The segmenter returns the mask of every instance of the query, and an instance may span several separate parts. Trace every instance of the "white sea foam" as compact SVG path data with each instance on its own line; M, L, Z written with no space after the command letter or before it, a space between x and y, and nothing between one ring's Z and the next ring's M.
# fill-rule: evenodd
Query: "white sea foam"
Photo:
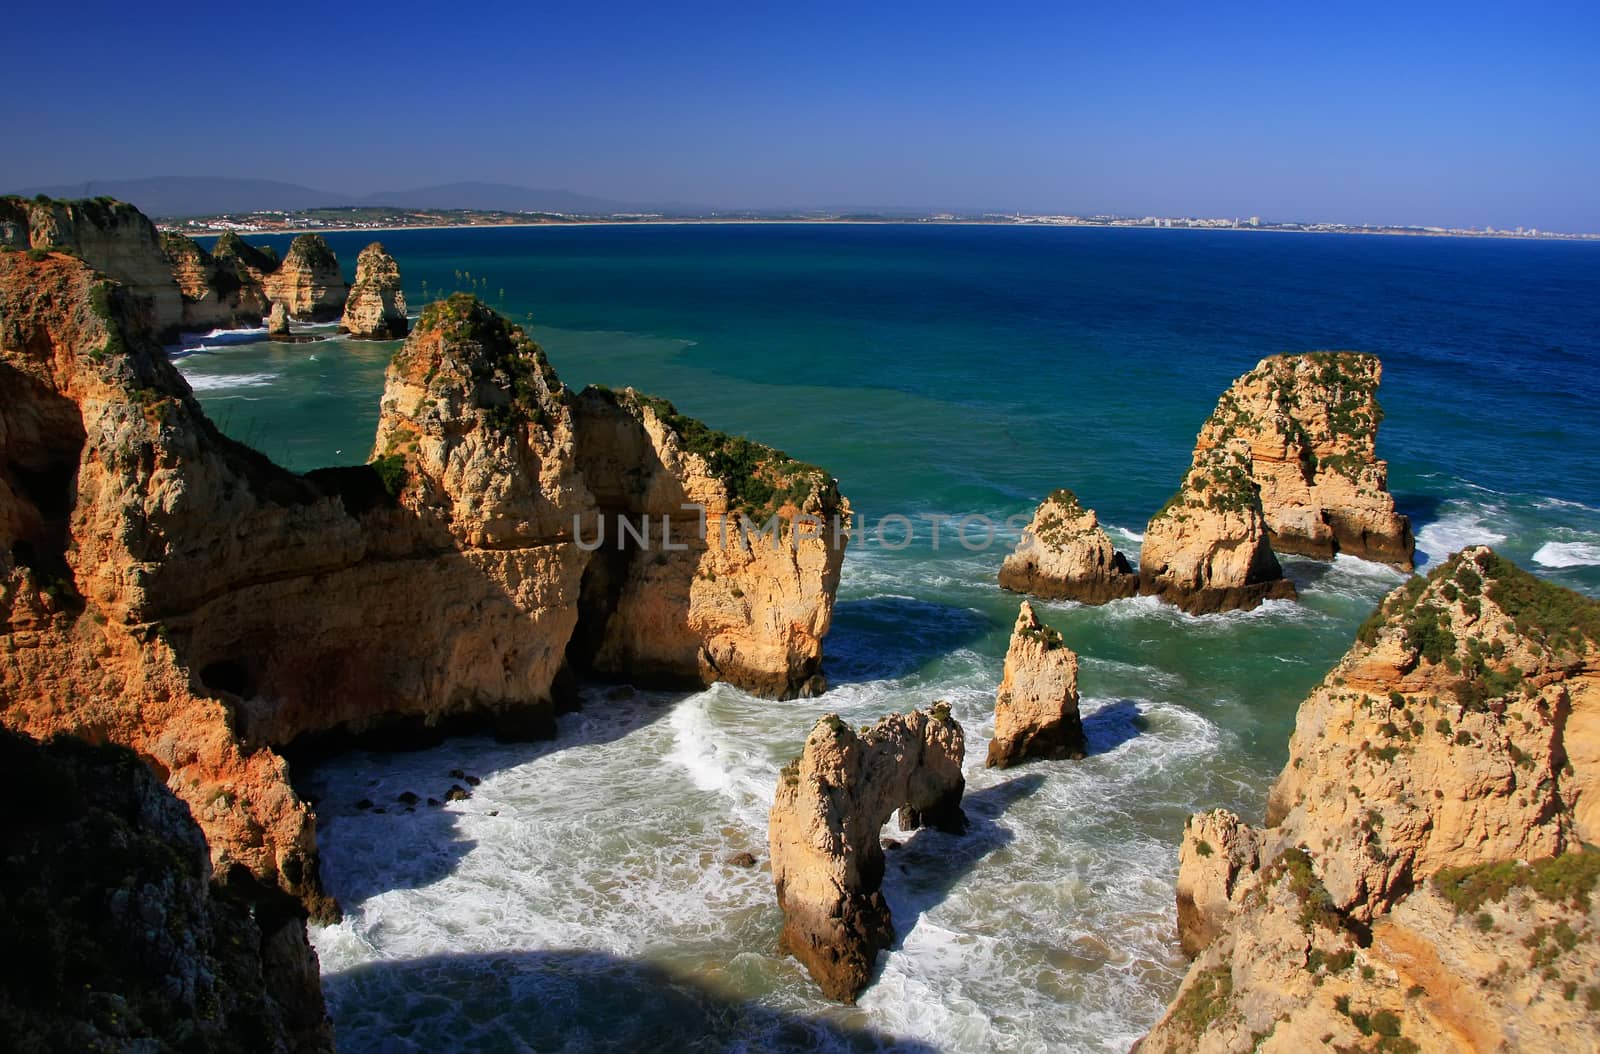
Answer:
M1503 506L1496 505L1473 505L1460 501L1446 502L1448 511L1416 532L1416 547L1428 557L1431 562L1441 562L1454 553L1474 544L1496 545L1505 541L1508 535L1487 525L1491 517L1504 514Z
M1579 566L1593 566L1600 565L1600 543L1592 542L1553 542L1544 543L1532 556L1533 561L1543 566L1551 568L1567 568Z
M620 702L591 691L582 712L561 717L557 744L511 746L466 739L412 754L350 754L313 772L325 877L347 911L343 922L313 930L343 1051L390 1050L400 1023L412 1050L460 1049L465 1037L494 1048L580 1049L634 1029L684 1027L652 997L604 1007L592 1003L616 986L583 987L586 972L660 966L734 1001L742 1030L726 1048L796 1049L795 1028L813 1031L804 1045L825 1050L851 1047L833 1026L868 1027L947 1051L1038 1050L1120 1051L1159 1015L1183 971L1171 923L1174 839L1197 800L1240 809L1263 793L1263 777L1241 762L1233 738L1202 714L1167 700L1160 668L1086 659L1107 693L1083 699L1089 757L1000 772L983 768L999 674L998 657L958 646L941 651L934 680L919 671L842 683L822 697L774 704L722 686L676 699L648 692ZM797 753L816 717L832 710L854 726L944 697L967 731L968 835L891 833L906 845L890 852L884 888L899 937L856 1011L825 1003L798 964L771 951L777 922L769 872L729 865L737 851L765 857L765 819L780 764ZM469 800L406 813L396 800L403 791L442 798L456 766L483 778ZM538 1008L581 1004L586 1008L552 1026ZM391 811L356 809L363 797Z
M274 373L210 374L202 373L193 373L185 371L185 377L193 391L214 391L238 388L261 387L271 385L281 375Z

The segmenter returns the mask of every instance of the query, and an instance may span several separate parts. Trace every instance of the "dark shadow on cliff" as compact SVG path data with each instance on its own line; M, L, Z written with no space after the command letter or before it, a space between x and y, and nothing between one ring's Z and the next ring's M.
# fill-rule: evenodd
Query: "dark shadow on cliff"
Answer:
M710 990L701 983L651 963L578 949L434 956L405 962L367 964L322 979L342 1054L406 1052L491 1054L532 1051L651 1051L730 1052L895 1051L910 1054L938 1054L935 1047L832 1021L789 1013Z
M995 624L981 613L961 607L905 597L878 597L836 602L830 631L825 641L824 673L832 686L907 676L934 660L979 639L996 628Z
M957 836L929 828L918 831L899 848L888 850L882 892L890 907L896 938L892 948L899 948L922 914L938 906L980 860L1014 840L1014 833L996 822L1012 804L1037 792L1046 778L1041 771L1021 775L994 786L966 794L961 801L968 821L967 831ZM886 828L886 837L900 837L892 833L892 826Z
M493 808L485 798L458 803L448 801L452 787L476 796L479 780L559 751L616 741L668 715L681 695L651 691L617 699L618 689L595 686L583 690L584 708L556 718L556 738L532 742L502 742L486 736L458 736L414 750L355 750L322 763L297 766L293 772L296 791L315 803L322 854L347 842L354 848L403 844L407 852L393 854L387 867L380 867L363 851L364 864L358 868L322 867L327 890L346 909L359 907L364 901L389 890L422 888L449 876L477 843L459 832L458 812ZM415 801L401 800L405 794L415 795Z
M1121 699L1105 705L1082 717L1088 755L1108 753L1143 734L1147 730L1145 719L1135 700Z

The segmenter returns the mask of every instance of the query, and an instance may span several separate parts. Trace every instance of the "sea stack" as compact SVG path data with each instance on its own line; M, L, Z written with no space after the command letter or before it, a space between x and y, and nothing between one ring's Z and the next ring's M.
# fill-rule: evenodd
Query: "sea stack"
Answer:
M265 292L270 301L283 303L292 317L303 322L323 323L336 321L341 318L348 291L336 256L319 234L302 234L294 239L281 265L264 279Z
M355 280L346 299L342 319L342 328L352 336L361 339L386 340L404 338L408 332L407 307L397 263L380 243L375 242L365 247L358 258Z
M258 247L247 244L234 231L227 231L219 236L212 249L212 256L217 260L234 264L258 284L263 284L268 276L277 270L280 263L274 250L269 247Z
M182 328L190 333L258 325L269 309L261 283L248 270L238 256L217 257L186 236L165 232L160 239L180 291L182 302Z
M769 819L769 849L778 901L785 919L779 948L795 956L808 969L826 997L851 1004L871 978L878 952L890 946L894 937L889 909L879 890L885 865L879 831L897 808L903 831L926 825L957 834L966 828L962 811L964 736L945 703L923 711L890 715L858 733L833 714L820 719L807 738L801 757L783 768Z
M1411 570L1414 545L1409 519L1397 513L1387 486L1387 465L1376 457L1375 440L1382 413L1375 397L1383 369L1376 355L1345 351L1277 355L1266 358L1227 389L1198 436L1196 451L1232 445L1248 451L1251 474L1259 486L1271 543L1275 550L1327 559L1342 553Z
M1004 768L1030 758L1050 759L1082 757L1085 747L1077 686L1078 662L1076 654L1066 646L1059 632L1038 620L1030 603L1021 604L1004 664L1003 678L996 700L994 734L988 749L986 766Z
M1070 489L1057 489L1038 506L1018 548L1004 559L999 575L999 584L1005 589L1049 599L1067 599L1093 605L1135 595L1138 589L1138 578L1123 555L1115 550L1105 531L1100 527L1094 510L1084 508Z
M1395 590L1361 629L1353 646L1300 707L1286 765L1271 794L1263 829L1220 811L1194 816L1185 829L1178 882L1178 918L1184 949L1197 957L1171 1008L1139 1048L1141 1052L1368 1049L1425 1051L1592 1049L1600 1045L1600 854L1588 849L1600 832L1600 604L1528 574L1484 547L1475 547ZM1374 1034L1388 1045L1367 1047Z
M275 302L271 306L267 321L268 334L272 337L288 337L292 335L289 315L285 305L280 302Z
M1195 615L1235 609L1251 609L1268 599L1295 599L1295 586L1286 579L1270 545L1258 487L1250 476L1248 457L1233 448L1210 448L1199 451L1180 489L1148 524L1140 558L1140 589Z

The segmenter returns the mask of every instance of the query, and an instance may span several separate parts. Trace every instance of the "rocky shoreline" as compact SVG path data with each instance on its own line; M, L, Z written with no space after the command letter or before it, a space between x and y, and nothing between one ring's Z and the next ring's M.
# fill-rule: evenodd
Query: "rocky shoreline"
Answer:
M350 287L320 238L297 239L282 262L226 236L209 254L115 202L0 204L0 368L0 746L16 795L51 793L48 815L9 832L3 882L17 941L44 946L49 990L7 982L0 1012L45 1047L151 1042L217 1049L326 1050L332 1047L305 921L338 917L320 879L316 811L291 785L289 759L364 743L414 747L469 728L517 739L550 737L580 678L692 690L720 682L775 701L818 694L847 535L809 527L849 520L850 506L827 471L710 427L633 388L570 390L526 332L464 294L428 306L411 329L396 263L377 243L364 250ZM1393 591L1303 706L1262 827L1220 810L1192 817L1180 842L1175 933L1194 965L1142 1051L1551 1049L1600 1035L1600 910L1593 843L1600 842L1600 605L1525 574L1488 549L1472 548ZM1049 494L999 575L1006 589L1094 605L1147 594L1195 615L1294 597L1276 554L1355 555L1410 570L1414 540L1375 455L1377 359L1345 352L1270 357L1230 387L1201 431L1177 494L1149 523L1137 571L1069 490ZM871 982L896 926L882 892L885 822L962 832L967 734L945 703L856 728L825 715L776 781L767 832L781 949L798 959L828 998L851 1004ZM160 346L172 326L260 324L281 334L291 318L341 320L352 333L406 341L389 364L368 463L293 474L217 430ZM1023 600L1012 628L985 765L1071 760L1088 752L1074 649ZM479 777L459 769L448 781L356 810L423 810L470 798Z

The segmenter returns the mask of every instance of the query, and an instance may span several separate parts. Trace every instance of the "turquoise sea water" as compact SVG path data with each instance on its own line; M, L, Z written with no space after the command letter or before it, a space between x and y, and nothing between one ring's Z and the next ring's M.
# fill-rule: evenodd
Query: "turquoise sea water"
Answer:
M616 700L597 693L552 744L511 747L470 739L410 755L355 754L302 776L319 803L327 880L349 915L315 935L342 1050L806 1049L894 1044L917 1050L1124 1050L1159 1014L1185 968L1175 944L1172 892L1178 834L1188 812L1220 804L1258 819L1301 698L1346 648L1358 623L1400 575L1359 561L1285 561L1303 602L1195 620L1140 598L1097 609L1041 604L1080 656L1091 757L994 774L981 768L1014 599L993 585L1004 546L971 553L944 536L935 551L926 517L1024 514L1052 487L1071 486L1134 555L1145 521L1177 485L1198 427L1230 380L1273 351L1356 347L1384 359L1380 444L1399 503L1417 525L1422 566L1480 540L1555 581L1600 596L1600 247L1577 244L1204 232L981 227L746 225L386 232L412 300L468 286L532 328L568 384L631 385L672 399L685 411L828 467L870 525L887 513L911 517L920 535L902 552L860 538L847 559L821 699L773 704L728 690ZM746 848L765 858L765 815L778 772L818 715L833 709L855 723L944 698L969 731L969 836L918 833L892 854L885 886L900 939L857 1009L823 1003L798 965L773 953L779 923L767 873L724 862ZM341 341L288 345L190 338L179 364L222 427L297 470L366 459L390 345ZM473 798L436 812L360 813L355 800L442 792L457 766L484 777ZM371 235L328 235L348 268Z

